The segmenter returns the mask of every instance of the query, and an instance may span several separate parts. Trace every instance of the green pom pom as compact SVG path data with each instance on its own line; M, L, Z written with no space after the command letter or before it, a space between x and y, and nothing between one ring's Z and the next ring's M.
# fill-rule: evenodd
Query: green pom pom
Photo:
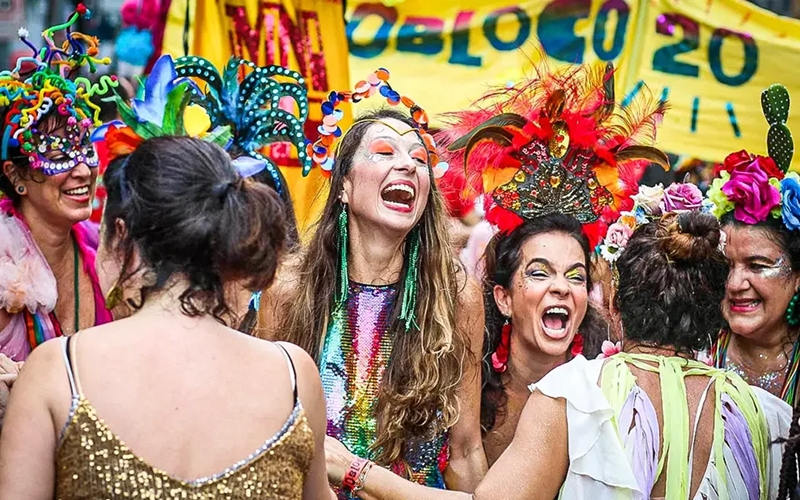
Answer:
M771 125L788 122L788 118L790 103L790 97L787 89L782 84L774 84L762 91L761 98L762 110L767 122Z
M782 123L770 126L767 137L768 154L776 163L779 168L785 172L789 170L793 156L793 142L791 133L788 127Z

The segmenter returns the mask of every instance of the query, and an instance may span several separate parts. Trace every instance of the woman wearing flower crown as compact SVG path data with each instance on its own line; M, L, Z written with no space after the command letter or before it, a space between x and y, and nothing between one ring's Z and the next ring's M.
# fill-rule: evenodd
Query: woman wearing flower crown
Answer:
M39 50L28 39L26 30L20 29L20 39L32 50L32 56L20 58L14 70L0 72L0 102L2 106L2 170L0 174L0 203L0 364L6 385L12 384L15 374L6 369L7 361L22 362L34 348L46 340L110 321L111 315L104 305L94 268L97 231L92 225L84 222L91 216L98 161L89 139L91 129L97 125L99 109L88 100L92 95L105 93L114 82L108 75L93 85L85 78L74 78L80 68L110 63L107 59L98 60L96 39L70 30L81 16L89 16L89 11L81 4L66 23L43 31L46 46ZM61 48L53 43L54 32L66 29L68 41Z
M325 118L319 131L324 135L310 147L310 154L330 176L330 192L316 231L298 263L289 262L280 273L278 286L264 294L259 325L269 331L266 336L296 343L316 358L322 377L328 408L328 435L342 441L352 451L402 475L429 486L471 490L486 469L479 427L479 358L483 335L482 304L479 287L470 282L452 255L448 241L443 202L433 178L445 169L438 162L432 138L425 132L427 119L423 110L388 86L388 71L380 69L350 93L334 93L321 105ZM393 109L374 110L358 118L344 134L336 124L342 115L341 104L379 94L391 104L409 106L413 118ZM348 491L340 491L340 498L348 498Z
M798 370L800 363L800 308L797 304L800 290L800 177L789 171L793 146L786 122L789 106L788 92L782 86L774 85L762 93L763 111L770 125L768 144L769 156L756 156L744 151L731 154L718 169L717 175L708 192L708 197L715 205L715 215L721 218L727 239L726 252L731 267L722 308L728 325L711 351L716 366L736 372L752 385L756 385L792 404L798 403Z
M628 241L606 241L606 246L613 246L618 289L614 299L626 335L622 350L609 358L589 361L580 356L548 373L539 383L530 385L531 395L520 418L513 441L471 496L424 490L374 469L361 484L364 498L473 499L587 498L596 499L627 498L760 499L775 498L780 445L769 446L789 417L783 402L762 390L748 386L740 377L693 360L695 350L708 347L723 320L718 304L722 297L728 266L720 249L721 231L715 218L698 210L686 208L638 218L624 213L622 223L632 228ZM342 449L326 444L329 480L340 479L351 457Z

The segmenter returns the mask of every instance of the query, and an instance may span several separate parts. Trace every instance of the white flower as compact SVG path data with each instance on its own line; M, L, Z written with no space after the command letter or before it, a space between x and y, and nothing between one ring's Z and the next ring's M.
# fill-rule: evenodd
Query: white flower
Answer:
M22 39L26 38L29 36L29 32L26 28L22 27L20 27L18 31L18 37Z
M613 264L619 257L622 252L622 249L614 245L609 245L604 243L600 247L601 257L608 262Z
M660 210L659 205L664 196L664 190L663 185L659 183L655 186L651 187L642 185L639 189L638 193L632 197L632 199L637 207L639 207L648 214L653 215L660 215Z

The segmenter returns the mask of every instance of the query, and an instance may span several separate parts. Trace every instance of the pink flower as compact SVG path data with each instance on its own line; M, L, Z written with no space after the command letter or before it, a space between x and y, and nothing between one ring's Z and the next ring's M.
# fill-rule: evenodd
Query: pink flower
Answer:
M688 183L674 183L665 189L663 197L659 205L662 212L667 212L686 211L701 208L703 196L702 193L696 185Z
M763 164L766 159L762 157L758 157L750 163L739 163L731 172L730 180L722 187L722 191L735 206L734 211L734 217L738 220L747 224L754 224L766 220L771 210L780 204L781 199L780 192L777 188L769 183L768 165Z
M618 222L609 226L605 241L605 245L612 246L619 248L624 248L634 231L631 228L624 224Z
M621 342L612 343L611 341L607 340L603 342L601 348L602 354L598 355L597 359L605 359L614 355L621 352Z

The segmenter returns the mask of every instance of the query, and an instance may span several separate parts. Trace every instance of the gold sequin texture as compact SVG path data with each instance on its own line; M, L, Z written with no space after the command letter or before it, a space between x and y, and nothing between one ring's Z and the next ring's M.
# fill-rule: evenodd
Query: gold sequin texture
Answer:
M305 479L314 451L314 439L302 406L298 403L282 429L250 456L216 475L189 481L177 479L153 467L130 451L118 437L111 432L85 398L79 397L75 401L57 453L57 479L56 498L60 500L133 498L146 499L175 499L198 500L225 499L259 499L270 500L301 499Z

